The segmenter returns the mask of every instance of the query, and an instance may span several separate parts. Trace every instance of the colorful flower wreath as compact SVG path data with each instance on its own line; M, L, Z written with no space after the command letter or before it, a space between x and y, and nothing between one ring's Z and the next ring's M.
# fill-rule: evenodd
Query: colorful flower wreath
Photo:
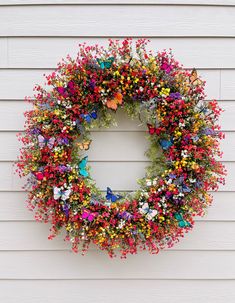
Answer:
M195 69L191 72L185 71L173 57L170 51L159 52L155 55L150 51L146 51L147 40L141 38L134 44L131 39L126 39L121 42L110 40L108 49L97 45L93 46L79 45L78 57L74 60L70 57L58 64L58 69L46 78L50 91L37 86L34 98L26 98L34 105L33 109L24 113L27 119L25 133L19 137L24 145L17 163L19 176L27 176L28 202L29 208L35 210L35 218L40 221L52 223L50 239L57 235L61 230L66 229L66 240L70 241L74 252L80 250L83 254L88 248L90 243L94 243L102 250L106 250L111 257L118 248L123 258L129 253L136 253L138 249L147 249L153 254L166 247L170 247L193 226L195 215L203 216L212 199L207 190L217 190L219 183L224 183L225 168L214 158L221 155L218 142L223 136L216 122L221 111L216 101L204 102L204 82L198 77ZM140 188L136 192L116 194L108 186L106 195L97 187L89 172L88 159L85 152L91 146L90 131L93 127L108 127L115 121L113 113L119 108L125 109L130 117L138 117L148 130L150 146L146 153L151 163L146 171L146 177L139 180Z

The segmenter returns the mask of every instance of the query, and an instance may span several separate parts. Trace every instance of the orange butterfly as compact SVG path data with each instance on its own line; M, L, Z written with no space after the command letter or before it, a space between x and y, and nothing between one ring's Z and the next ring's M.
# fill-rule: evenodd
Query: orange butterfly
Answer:
M195 86L201 85L203 82L198 76L196 69L194 68L191 73L190 80L191 84Z
M79 143L77 143L77 146L82 150L88 150L91 142L91 140L88 141Z
M123 95L119 92L117 93L116 93L113 99L107 101L106 104L107 107L114 110L117 110L118 105L121 105L123 102Z

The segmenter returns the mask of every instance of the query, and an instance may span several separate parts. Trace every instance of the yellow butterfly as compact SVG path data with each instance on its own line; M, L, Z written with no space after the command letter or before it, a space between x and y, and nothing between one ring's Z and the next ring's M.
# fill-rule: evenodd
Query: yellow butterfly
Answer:
M194 68L191 73L190 77L190 81L192 85L197 86L201 85L203 82L198 76L196 69Z
M81 142L77 143L77 146L82 150L88 150L91 142L91 140L85 142Z

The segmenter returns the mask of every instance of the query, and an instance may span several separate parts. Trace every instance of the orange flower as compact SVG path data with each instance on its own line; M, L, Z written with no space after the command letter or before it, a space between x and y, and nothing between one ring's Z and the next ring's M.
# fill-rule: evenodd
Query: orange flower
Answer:
M119 92L117 93L116 93L113 99L107 101L106 104L107 107L113 109L113 110L117 110L118 105L121 105L123 102L123 95Z

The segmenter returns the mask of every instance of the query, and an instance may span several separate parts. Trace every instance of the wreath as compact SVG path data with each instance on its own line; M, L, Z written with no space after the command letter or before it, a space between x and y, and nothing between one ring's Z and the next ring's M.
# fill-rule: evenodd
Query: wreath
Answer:
M194 227L194 216L203 216L207 207L212 203L212 197L207 191L218 189L218 183L224 183L225 168L217 160L221 153L219 149L219 140L224 136L216 122L221 111L216 101L205 101L204 87L205 83L197 76L197 70L187 71L174 59L171 50L153 53L147 49L148 40L140 39L135 42L128 38L122 41L116 40L109 40L107 49L98 45L90 46L79 44L79 51L75 60L68 56L58 64L57 69L46 77L48 88L37 85L34 97L25 99L33 104L33 109L25 113L26 121L25 132L18 137L24 143L16 165L20 176L28 176L25 187L28 191L28 207L35 212L35 220L51 223L49 239L53 238L62 230L66 231L65 240L70 241L73 252L86 253L91 242L107 252L112 258L118 250L123 258L129 253L134 254L139 250L148 249L150 253L158 253L161 248L170 247ZM133 192L115 193L109 186L104 194L97 186L92 177L86 152L91 144L90 132L93 128L108 127L115 123L115 112L120 108L124 109L131 118L138 118L145 127L150 144L146 154L149 159L149 165L146 169L145 177L139 180L139 189Z

